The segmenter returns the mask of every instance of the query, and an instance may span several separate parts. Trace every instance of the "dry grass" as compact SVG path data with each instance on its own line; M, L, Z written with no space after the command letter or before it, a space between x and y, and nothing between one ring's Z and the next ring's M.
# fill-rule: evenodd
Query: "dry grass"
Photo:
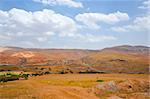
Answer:
M13 82L4 83L0 84L0 91L1 95L0 93L0 99L15 99L17 96L18 98L23 96L25 97L28 97L31 93L31 91L27 84L22 83L17 81L11 81Z
M86 99L95 99L97 98L94 94L87 91L88 88L102 82L95 82L98 80L108 81L112 80L119 81L126 79L127 79L148 80L148 76L150 75L142 74L53 74L49 75L41 76L37 77L33 77L28 80L13 81L11 82L4 83L0 83L0 99L65 99L85 99L86 96Z

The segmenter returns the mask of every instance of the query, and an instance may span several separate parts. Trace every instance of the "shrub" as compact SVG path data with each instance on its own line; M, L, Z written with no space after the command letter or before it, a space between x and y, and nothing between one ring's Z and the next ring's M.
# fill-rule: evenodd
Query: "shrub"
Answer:
M104 82L104 80L98 80L95 82Z
M27 80L29 76L29 74L22 74L21 77Z

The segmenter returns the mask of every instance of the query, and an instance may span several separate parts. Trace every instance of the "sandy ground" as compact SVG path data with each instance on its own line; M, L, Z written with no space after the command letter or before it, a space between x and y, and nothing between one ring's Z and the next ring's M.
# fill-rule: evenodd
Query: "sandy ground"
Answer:
M95 82L98 80L102 80L105 82L113 80L115 81L118 80L118 81L126 79L133 79L145 81L148 81L149 78L147 77L150 75L136 74L138 75L130 74L62 74L64 75L58 74L52 74L50 75L46 75L42 76L34 77L29 78L29 80L25 80L13 81L4 83L0 83L0 99L99 99L99 97L97 96L89 90L91 87L96 85L100 82Z

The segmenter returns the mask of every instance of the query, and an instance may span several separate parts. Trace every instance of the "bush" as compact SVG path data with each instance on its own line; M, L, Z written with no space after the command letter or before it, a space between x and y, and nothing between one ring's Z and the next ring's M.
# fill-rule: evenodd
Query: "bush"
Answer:
M29 76L29 74L22 74L21 77L27 80Z
M104 80L98 80L95 82L104 82Z
M33 73L32 76L40 76L40 74L38 73Z

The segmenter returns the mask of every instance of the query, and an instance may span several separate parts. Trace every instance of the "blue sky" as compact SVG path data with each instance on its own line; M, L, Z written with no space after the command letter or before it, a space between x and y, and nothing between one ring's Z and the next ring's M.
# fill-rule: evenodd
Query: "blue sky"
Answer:
M148 35L150 23L150 0L0 0L0 46L16 46L20 47L51 48L61 48L94 49L100 49L106 47L114 46L119 45L144 45L149 46L148 41Z

